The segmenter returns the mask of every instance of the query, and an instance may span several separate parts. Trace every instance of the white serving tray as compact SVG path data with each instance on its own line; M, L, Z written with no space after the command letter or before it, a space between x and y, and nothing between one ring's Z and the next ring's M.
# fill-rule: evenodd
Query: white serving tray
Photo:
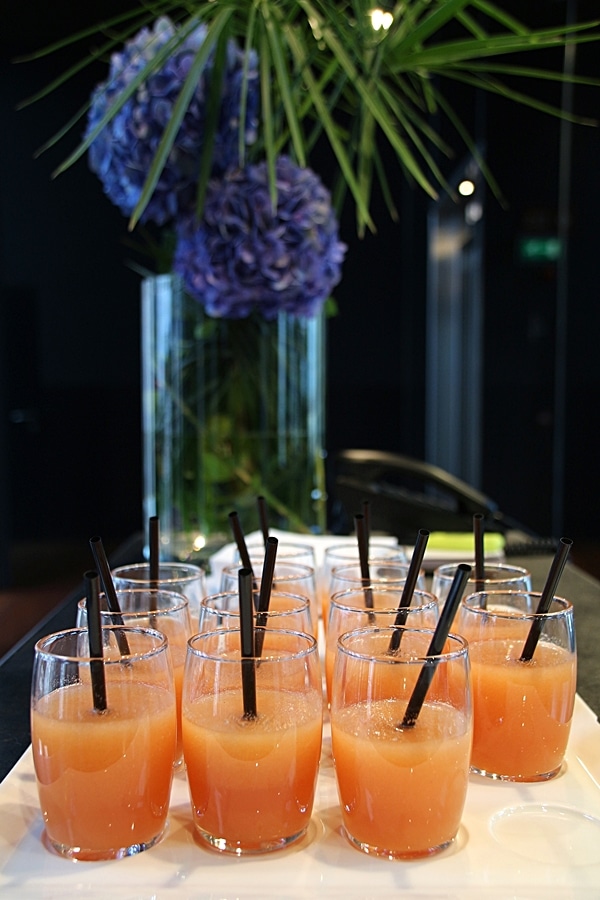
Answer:
M458 563L468 561L473 558L473 551L466 545L465 536L456 536L457 546L452 545L449 537L443 548L434 542L429 544L424 555L423 568L430 575L437 566L447 563ZM356 536L310 535L271 529L270 534L282 541L310 545L314 551L317 570L323 565L325 550L328 546L349 545L356 545ZM223 567L234 564L236 560L236 545L232 542L225 545L211 557L212 572L208 575L206 581L209 592L220 591L220 578ZM505 554L503 549L496 547L486 552L486 560L491 563L505 562ZM378 535L373 539L380 543L398 547L398 543L395 537L387 535ZM245 537L249 544L263 541L260 531L254 531ZM401 546L409 562L414 548L410 546Z
M327 723L314 813L307 837L295 847L266 856L239 859L204 849L194 839L185 774L179 774L174 780L169 828L163 843L135 857L103 863L77 863L52 855L42 844L43 825L38 803L30 747L0 786L0 896L7 898L57 900L76 897L121 900L259 900L299 900L317 895L342 900L387 900L391 898L494 898L563 900L600 897L600 727L593 713L578 696L565 766L559 776L547 783L515 785L471 777L461 829L454 845L430 859L413 862L390 861L367 856L352 848L343 835L330 752L329 728Z

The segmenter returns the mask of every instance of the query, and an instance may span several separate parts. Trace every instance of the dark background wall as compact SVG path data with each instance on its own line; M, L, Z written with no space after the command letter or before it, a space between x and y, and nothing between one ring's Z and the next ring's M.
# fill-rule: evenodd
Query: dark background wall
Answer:
M82 127L36 160L33 153L86 101L94 84L105 76L104 64L93 65L62 90L19 112L16 104L52 80L76 54L72 50L16 66L13 59L129 5L122 0L78 4L9 1L0 38L0 363L1 385L0 469L4 481L2 526L12 540L65 536L85 539L95 532L123 538L141 526L141 451L139 373L139 277L127 267L126 221L102 194L101 186L83 161L54 180L50 174L73 146ZM490 196L486 202L485 300L486 346L483 489L504 509L547 535L551 532L552 467L555 413L556 265L525 266L518 256L518 239L532 228L556 229L560 132L557 120L493 97L483 105L457 86L451 98L487 143L490 163L508 202L505 209ZM343 280L336 292L340 313L329 325L328 448L373 447L424 456L426 237L427 198L404 183L397 173L401 222L392 225L383 207L376 209L378 234L358 241L350 212L342 217L342 236L349 246ZM600 130L578 126L573 131L572 184L569 233L568 398L564 476L566 498L562 531L573 536L599 536L596 414L600 398L598 366L598 226ZM577 87L573 99L577 113L600 116L600 88ZM598 44L577 51L577 70L600 76ZM539 3L504 4L534 24L541 16ZM542 10L563 22L569 3L552 0ZM580 20L594 16L595 2L574 4ZM550 85L540 88L551 100L561 99L558 87ZM445 163L449 172L458 158Z

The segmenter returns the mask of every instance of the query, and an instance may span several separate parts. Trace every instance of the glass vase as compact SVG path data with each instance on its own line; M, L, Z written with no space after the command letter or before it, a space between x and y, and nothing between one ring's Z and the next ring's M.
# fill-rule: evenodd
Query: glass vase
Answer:
M142 282L142 340L144 495L145 523L153 515L160 517L161 557L205 563L212 552L233 539L228 514L237 511L245 535L259 528L258 497L265 497L270 527L318 534L326 529L326 506L324 452L325 317L300 318L281 313L270 322L256 312L243 319L208 317L201 304L186 294L177 275L158 275Z

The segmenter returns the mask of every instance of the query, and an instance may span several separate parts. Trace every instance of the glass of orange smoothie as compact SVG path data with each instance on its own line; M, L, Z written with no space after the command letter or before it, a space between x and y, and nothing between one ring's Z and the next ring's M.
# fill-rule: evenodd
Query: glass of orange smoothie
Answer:
M403 588L384 584L372 586L366 590L362 588L353 588L341 591L332 596L329 608L329 618L325 639L325 669L327 696L331 700L333 674L339 636L346 632L369 626L389 627L394 626L403 594ZM413 592L410 605L404 612L404 624L414 628L435 628L439 618L439 602L433 594L418 589ZM368 597L373 606L367 608L366 601Z
M332 544L325 548L322 563L318 571L318 591L320 602L321 615L325 624L327 623L329 600L334 590L331 583L333 570L339 567L355 565L360 570L360 557L357 539L350 542ZM368 561L370 567L376 565L376 561L399 562L409 565L404 548L398 545L375 540L370 540L369 545Z
M315 552L312 546L307 543L295 542L279 539L277 546L277 559L280 561L284 560L296 564L307 565L315 571L317 567ZM259 559L265 555L265 547L263 539L254 538L247 541L247 549L251 559ZM235 562L240 566L239 552L236 550L235 556L236 556Z
M394 859L414 859L434 854L451 844L458 832L467 792L472 732L472 715L467 644L463 638L450 633L440 656L427 656L433 630L405 628L397 651L390 650L394 628L374 628L351 631L339 637L331 702L332 752L344 828L351 845L368 854ZM431 680L415 724L405 724L404 717L421 673Z
M187 648L187 642L192 633L187 597L172 591L139 588L116 590L116 595L121 613L110 612L107 608L107 599L104 593L99 594L101 625L117 625L121 623L142 628L152 628L161 632L168 639L168 651L172 663L177 705L178 736L174 764L177 769L183 763L183 752L181 734L181 701L183 677ZM87 625L86 602L83 598L78 604L76 625L83 627Z
M87 629L73 629L43 637L35 646L31 696L31 725L32 749L40 805L45 825L44 844L54 853L77 860L102 860L120 858L138 853L155 845L166 831L177 731L175 693L172 668L164 635L148 629L103 627L106 709L98 710L93 702L92 667L98 662L89 656ZM120 640L125 636L129 652L122 654L116 632Z
M285 558L281 560L277 558L274 569L272 581L272 590L303 596L309 600L314 631L317 627L319 614L317 602L315 571L312 567L301 563L291 562ZM221 576L221 591L237 591L240 563L224 567ZM260 589L264 556L250 557L251 565L254 576L254 587L256 591Z
M483 580L479 584L475 576L475 562L470 562L472 574L467 581L465 589L465 596L476 591L490 591L503 590L530 591L532 588L531 573L523 567L505 563L489 563L484 566ZM442 608L448 595L457 571L458 563L447 563L439 566L433 571L431 586L431 591L438 597Z
M555 596L547 613L535 613L542 594L528 591L487 591L474 593L464 598L457 615L456 628L469 642L472 671L474 722L472 770L476 773L500 780L531 782L547 780L559 773L566 752L574 706L577 664L573 609L571 602ZM539 629L539 637L531 658L521 659L531 627Z
M157 588L163 590L183 594L188 601L190 617L195 627L201 601L206 592L205 575L203 568L191 563L173 562L160 561L158 569L158 581L152 580L150 563L137 563L120 566L112 569L111 574L114 585L117 590Z
M309 598L279 591L271 591L268 611L257 615L258 627L281 629L304 632L317 636L312 618ZM204 598L201 604L197 631L202 632L222 628L240 628L239 592L231 591L212 594ZM255 592L255 602L259 597Z
M316 639L311 635L284 630L266 629L261 657L250 659L255 676L255 715L247 715L244 703L239 630L222 629L196 635L189 640L183 691L183 742L194 826L202 842L209 848L238 855L259 854L284 848L304 837L312 815L322 740L322 691Z

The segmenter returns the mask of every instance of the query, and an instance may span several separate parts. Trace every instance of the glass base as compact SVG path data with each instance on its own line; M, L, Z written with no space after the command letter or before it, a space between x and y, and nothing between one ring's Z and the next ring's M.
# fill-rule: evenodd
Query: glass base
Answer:
M531 783L547 781L557 776L561 771L563 764L561 763L557 768L545 773L536 773L528 775L517 775L496 773L470 765L470 774L478 775L493 780L508 782Z
M307 829L303 829L292 836L252 843L230 841L222 837L217 837L196 826L196 831L203 844L216 851L241 856L259 855L285 849L300 840L305 836Z
M376 847L368 843L355 838L344 828L345 834L348 840L353 847L368 855L385 858L392 860L414 860L428 857L439 853L448 847L453 843L454 838L433 847L420 850L409 850L403 851Z
M42 836L42 842L49 851L64 858L80 861L98 861L120 859L138 854L155 846L162 840L167 830L167 822L161 832L149 841L142 843L135 843L127 847L117 848L110 848L99 850L68 846L53 840L45 829Z

